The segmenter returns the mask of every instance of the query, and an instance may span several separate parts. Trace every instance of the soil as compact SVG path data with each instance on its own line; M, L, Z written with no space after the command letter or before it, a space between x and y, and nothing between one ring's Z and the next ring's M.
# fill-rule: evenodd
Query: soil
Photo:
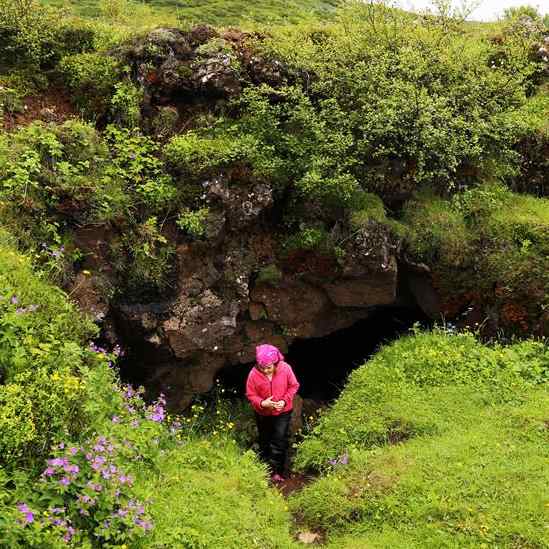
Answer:
M314 480L314 476L295 473L290 473L290 475L281 483L276 486L284 496L287 497L294 492L301 490L303 487Z
M72 104L69 96L66 90L58 88L51 88L40 94L25 97L23 101L24 107L22 112L11 115L7 114L4 117L4 130L11 131L20 126L25 126L30 124L36 120L42 120L46 122L52 122L61 123L70 118L76 117L78 114Z

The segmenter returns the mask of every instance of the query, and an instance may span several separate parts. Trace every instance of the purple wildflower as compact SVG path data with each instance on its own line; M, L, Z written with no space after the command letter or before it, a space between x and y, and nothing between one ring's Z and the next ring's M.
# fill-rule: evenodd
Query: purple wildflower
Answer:
M34 515L33 513L30 509L27 504L23 503L21 503L17 505L18 510L24 515L24 519L23 520L25 524L29 524L33 522L34 520Z
M67 531L63 538L65 540L63 541L69 542L72 538L74 535L76 531L72 526L68 526L67 529Z
M79 449L76 447L72 447L69 449L69 453L74 456L75 455L78 453Z
M117 424L115 423L120 423L120 418L116 415L111 418L111 422Z
M70 479L66 477L62 477L59 481L60 484L64 486L68 486L70 483Z
M17 296L15 295L11 297L10 302L10 303L14 305L18 304L19 301Z
M53 468L48 466L43 472L42 475L48 477L50 477L54 475L55 471Z
M153 524L149 521L143 520L139 518L136 518L134 522L135 522L135 524L141 527L146 531L152 529Z

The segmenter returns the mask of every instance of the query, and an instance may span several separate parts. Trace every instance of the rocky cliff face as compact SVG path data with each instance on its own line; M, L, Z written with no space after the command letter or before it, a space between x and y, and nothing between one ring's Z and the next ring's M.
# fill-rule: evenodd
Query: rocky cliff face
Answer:
M343 253L339 259L311 251L283 253L273 240L277 230L272 217L273 203L271 190L265 183L248 190L227 187L220 179L205 185L209 201L211 226L204 241L180 241L176 249L176 282L165 300L145 303L128 303L119 299L109 303L95 275L76 279L73 294L80 305L98 318L104 318L107 337L133 351L132 361L141 371L147 384L165 392L175 408L185 408L195 394L210 390L217 371L226 366L253 362L255 345L264 342L271 342L285 351L295 338L318 338L347 327L369 315L374 307L413 304L417 297L431 315L437 315L436 304L430 300L428 274L402 262L399 243L386 227L373 223L355 231L341 225L338 236ZM109 237L102 229L82 228L76 239L88 255L88 267L107 276L110 271L102 250Z

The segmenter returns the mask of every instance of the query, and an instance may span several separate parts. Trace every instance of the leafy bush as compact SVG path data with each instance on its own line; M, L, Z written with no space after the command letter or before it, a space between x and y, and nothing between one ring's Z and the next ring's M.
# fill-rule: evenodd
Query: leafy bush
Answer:
M96 359L82 347L84 340L95 333L94 326L79 316L61 291L41 281L32 274L28 258L16 253L3 243L0 247L0 320L2 335L0 339L1 374L0 397L0 446L3 463L13 465L22 462L30 462L48 450L50 444L66 434L75 435L81 431L87 420L84 408L86 389L79 372L87 365L93 365Z
M255 141L247 136L221 135L213 137L201 136L193 132L175 136L165 147L163 152L170 168L183 177L197 178L215 175L220 171L236 164L255 164L257 154Z
M432 266L436 284L448 309L448 314L455 314L473 302L502 309L500 328L508 332L523 334L534 329L543 313L549 286L547 274L547 248L549 225L547 200L512 193L502 186L490 185L471 189L455 195L451 201L446 201L426 193L405 205L402 221L408 230L409 250L415 258Z
M142 292L164 290L169 283L169 275L171 274L172 264L171 260L174 253L174 248L162 234L156 217L150 217L144 222L137 226L135 233L128 233L125 238L126 254L131 260L126 267L127 271L120 274L125 275L127 284L132 292Z
M125 82L120 82L115 85L115 92L111 100L111 105L113 120L121 126L131 128L138 127L141 119L141 114L140 109L143 96L143 92L131 83Z
M180 213L176 221L177 226L192 237L199 238L203 237L206 232L205 222L209 213L209 208L202 208L195 211L185 211Z
M74 100L76 104L88 118L93 120L104 116L108 113L111 102L116 93L115 86L121 76L121 69L117 60L110 56L101 53L91 52L67 56L61 60L59 67L67 85L73 94ZM122 102L120 95L115 101L115 105Z

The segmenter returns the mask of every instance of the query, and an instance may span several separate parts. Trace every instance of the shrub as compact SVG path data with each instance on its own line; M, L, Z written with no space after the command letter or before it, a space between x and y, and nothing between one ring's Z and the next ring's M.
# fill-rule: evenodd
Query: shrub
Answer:
M269 284L275 286L282 280L283 274L276 264L271 264L262 268L259 272L256 281L257 284Z
M165 171L163 162L158 157L158 145L151 139L141 134L137 129L131 130L110 125L107 129L106 138L110 148L112 161L105 169L106 178L123 182L126 191L134 191L137 204L146 212L157 213L173 207L177 192L172 183L172 179Z
M200 238L206 235L206 228L205 223L209 213L209 208L202 208L195 211L185 211L180 213L176 221L177 226L190 236L196 238Z
M141 119L141 103L143 99L143 91L132 84L128 82L120 82L115 85L115 92L111 100L112 120L123 127L133 128L138 127Z
M242 164L254 164L257 154L255 141L247 136L223 135L212 137L201 136L193 131L173 137L165 147L163 153L170 168L183 177L189 177L194 179L216 175L220 172L232 166Z
M125 236L125 241L127 252L130 262L124 274L129 288L132 292L163 291L169 284L169 278L172 268L172 257L174 253L174 248L162 234L157 219L154 215L136 227L135 233L130 233Z
M82 53L65 57L61 61L59 67L69 88L72 92L76 104L89 119L103 118L108 112L112 99L115 94L115 86L121 75L121 69L117 60L110 56L100 53L90 52L92 53ZM119 97L116 101L121 104L123 98Z
M95 333L93 325L80 317L61 291L41 281L31 272L29 260L11 250L5 243L0 248L0 323L2 327L2 337L0 341L1 370L0 401L0 416L1 430L0 443L2 462L11 466L23 462L31 462L45 453L51 443L67 433L78 434L87 420L84 405L85 386L79 375L80 370L95 363L95 359L82 346L83 341Z

